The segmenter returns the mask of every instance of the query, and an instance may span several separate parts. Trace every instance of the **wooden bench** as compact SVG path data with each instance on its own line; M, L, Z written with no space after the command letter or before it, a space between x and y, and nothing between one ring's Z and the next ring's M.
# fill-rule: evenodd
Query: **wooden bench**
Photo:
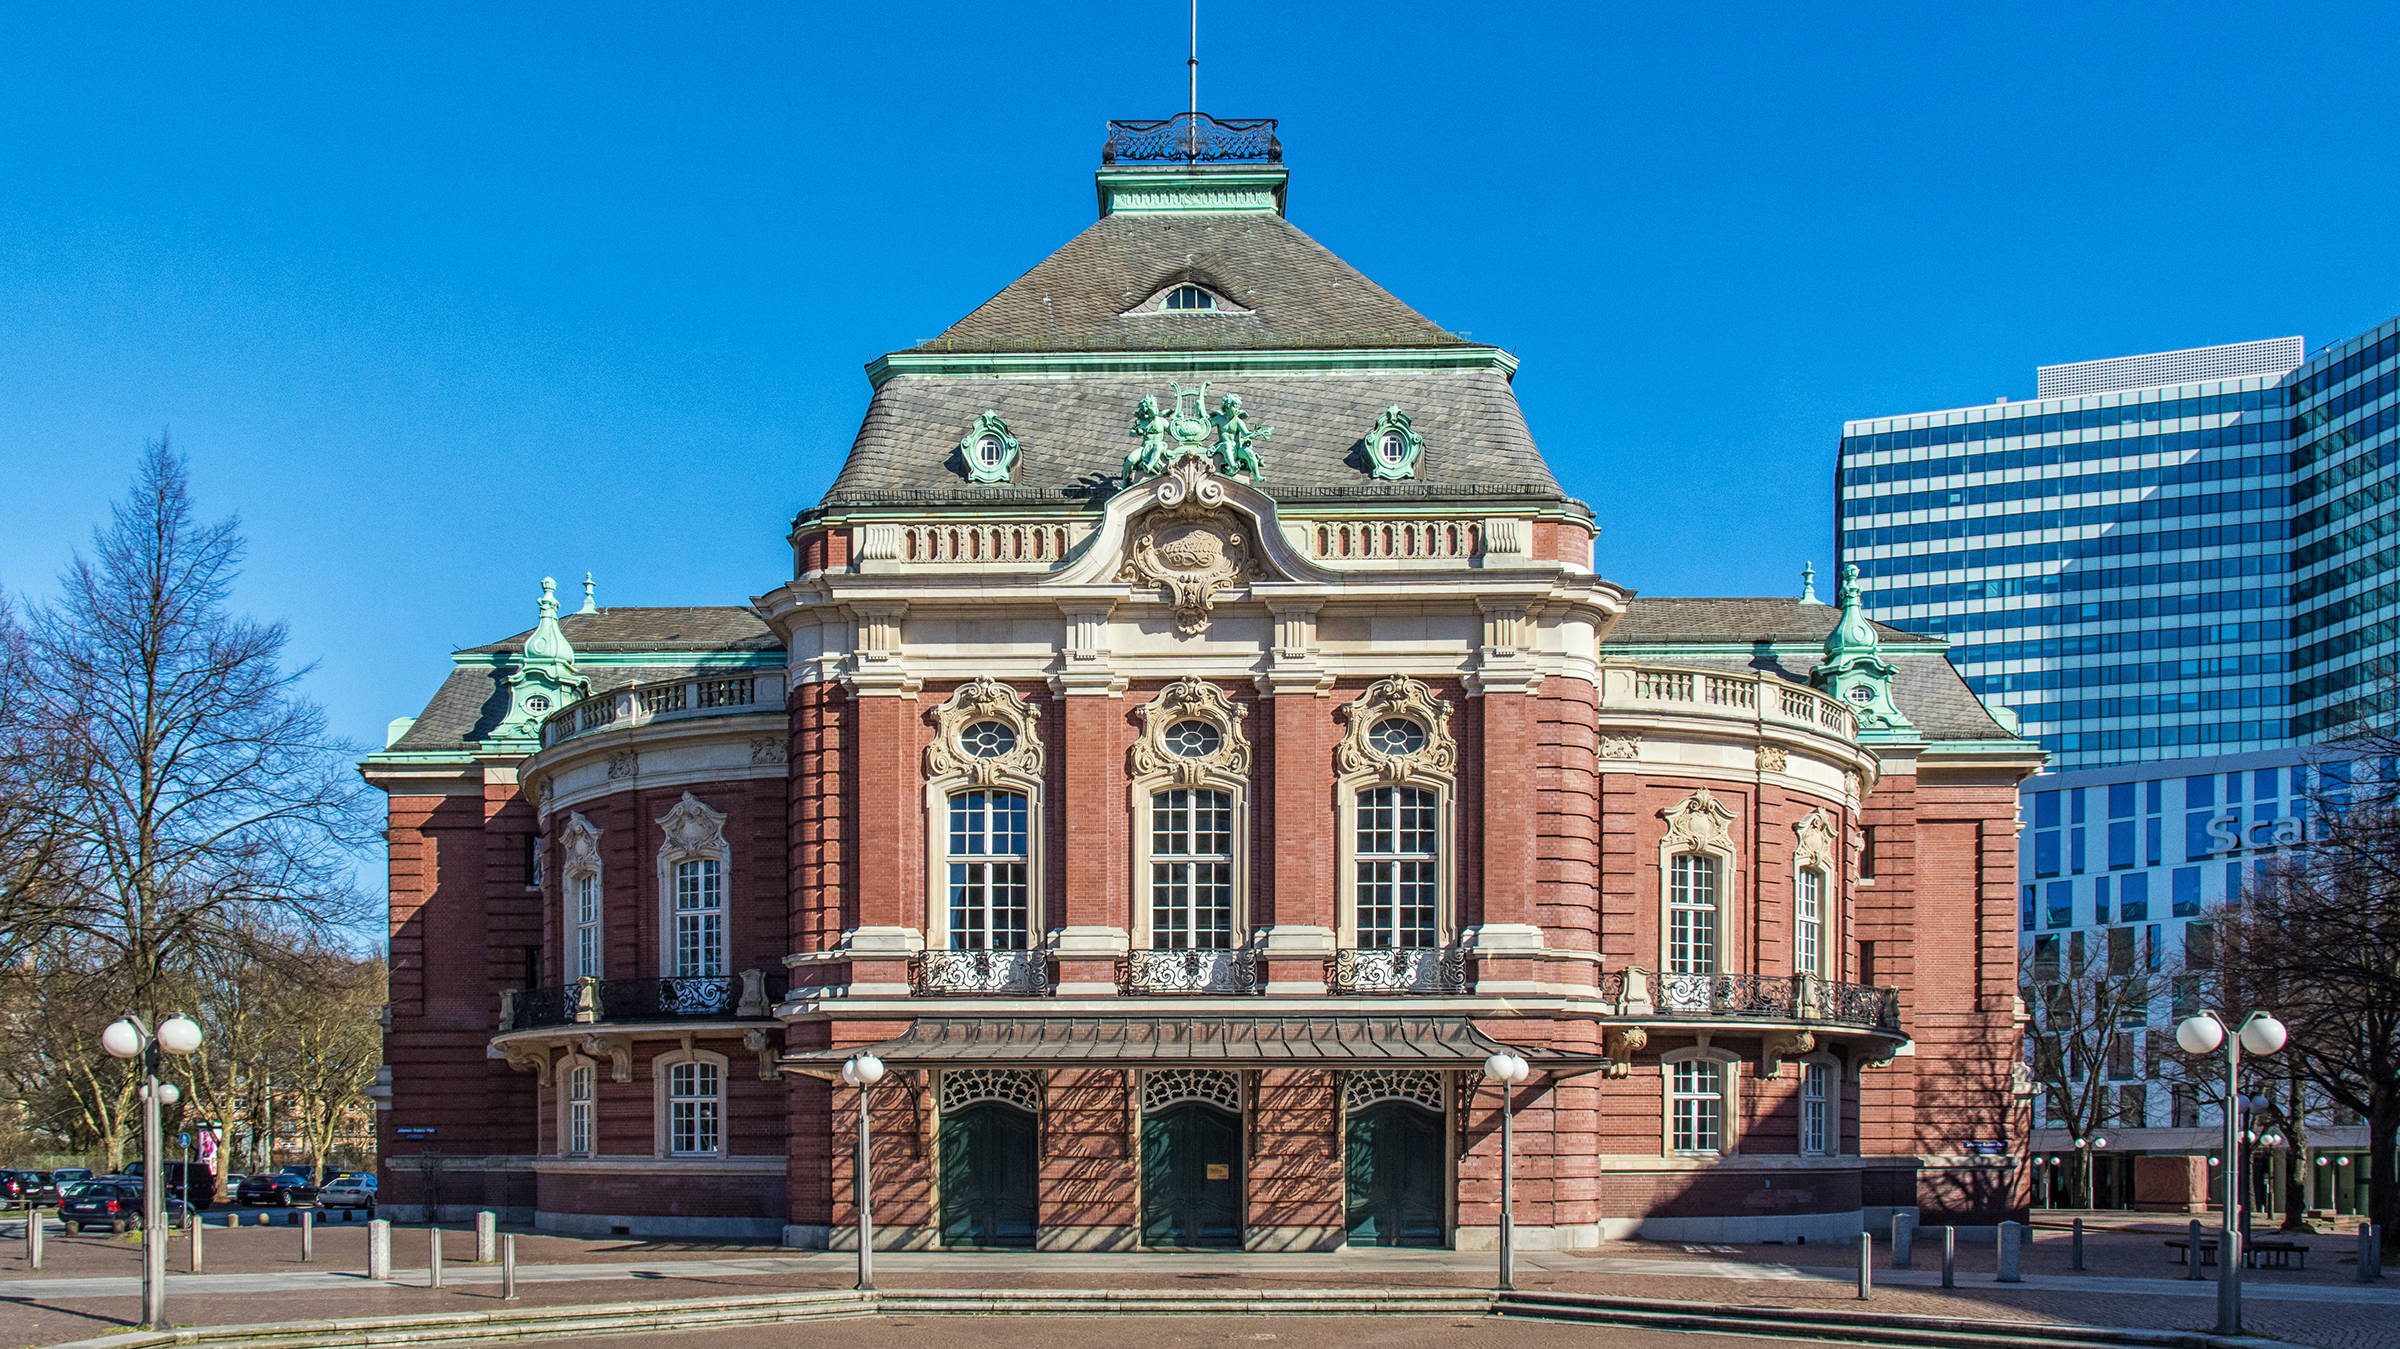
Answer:
M2305 1270L2305 1259L2310 1249L2307 1245L2286 1240L2268 1238L2245 1243L2242 1263L2249 1268L2292 1268L2296 1259L2299 1268ZM2179 1265L2188 1264L2189 1238L2169 1238L2163 1243L2170 1251L2170 1262ZM2200 1244L2202 1267L2213 1267L2217 1262L2218 1238L2203 1237Z

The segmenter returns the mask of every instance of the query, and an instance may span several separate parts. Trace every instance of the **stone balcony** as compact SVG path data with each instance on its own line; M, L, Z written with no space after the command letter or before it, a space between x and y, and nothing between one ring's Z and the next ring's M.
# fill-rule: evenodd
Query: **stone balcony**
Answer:
M749 969L737 975L611 980L585 978L563 986L529 990L506 989L502 994L498 1033L593 1025L694 1021L767 1020L782 995L781 977Z
M543 723L542 744L548 749L583 735L673 721L781 711L784 705L784 677L780 670L709 673L689 678L630 685L591 696L553 712Z
M1599 705L1604 720L1611 712L1652 712L1685 716L1697 714L1758 725L1810 732L1854 744L1858 730L1853 710L1836 698L1772 674L1614 663L1602 666Z
M1606 972L1601 976L1600 997L1621 1017L1653 1018L1663 1021L1722 1021L1796 1024L1855 1029L1896 1036L1902 1034L1896 989L1838 982L1811 975L1654 974L1639 967Z

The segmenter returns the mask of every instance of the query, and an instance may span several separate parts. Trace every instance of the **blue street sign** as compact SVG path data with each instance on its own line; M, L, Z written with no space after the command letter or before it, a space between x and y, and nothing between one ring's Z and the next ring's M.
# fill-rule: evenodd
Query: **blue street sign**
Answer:
M183 1132L178 1134L178 1145L182 1147L189 1147L191 1143L192 1137L189 1132Z

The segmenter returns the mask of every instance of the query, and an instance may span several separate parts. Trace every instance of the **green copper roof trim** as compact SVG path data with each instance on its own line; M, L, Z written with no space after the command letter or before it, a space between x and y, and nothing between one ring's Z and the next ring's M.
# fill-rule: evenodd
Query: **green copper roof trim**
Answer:
M382 750L367 755L358 761L362 769L371 766L414 766L437 765L471 766L478 758L473 753L453 750L431 751L402 751Z
M588 651L578 654L578 668L663 666L781 669L789 662L781 649L745 650L634 650ZM451 654L454 665L462 667L493 668L513 666L517 653L505 651L462 651Z
M898 376L1046 378L1078 378L1099 375L1166 375L1200 373L1231 375L1284 374L1372 374L1493 369L1512 380L1519 364L1516 357L1491 346L1425 348L1225 349L1130 349L1115 351L903 351L883 355L865 366L871 385L877 388Z
M1284 213L1289 172L1280 164L1110 165L1095 172L1095 186L1099 214L1161 214Z

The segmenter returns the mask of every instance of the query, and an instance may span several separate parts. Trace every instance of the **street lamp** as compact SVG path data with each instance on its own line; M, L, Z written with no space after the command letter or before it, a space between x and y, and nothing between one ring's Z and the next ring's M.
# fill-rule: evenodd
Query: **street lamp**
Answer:
M871 1255L872 1231L870 1200L870 1165L868 1089L885 1075L885 1066L877 1056L862 1052L843 1062L841 1073L843 1081L857 1088L859 1108L855 1173L857 1220L858 1266L857 1289L873 1290Z
M1501 1181L1502 1197L1499 1237L1499 1290L1514 1291L1513 1254L1513 1093L1510 1089L1528 1079L1530 1066L1523 1057L1504 1050L1488 1057L1483 1066L1484 1078L1501 1086L1503 1093Z
M2241 1234L2238 1229L2243 1180L2240 1167L2243 1105L2239 1075L2242 1050L2261 1056L2274 1054L2284 1046L2288 1032L2282 1023L2264 1011L2253 1011L2230 1036L2223 1022L2212 1012L2204 1011L2179 1023L2176 1032L2177 1043L2185 1052L2198 1057L2224 1047L2227 1073L2223 1227L2219 1254L2218 1335L2240 1335Z
M141 1060L143 1077L140 1093L143 1104L143 1242L144 1246L143 1327L154 1331L171 1329L164 1314L166 1223L161 1156L161 1107L180 1100L179 1088L159 1079L162 1055L188 1056L200 1047L203 1032L195 1022L179 1014L164 1019L153 1035L138 1017L129 1015L108 1025L100 1035L102 1048L114 1058Z

